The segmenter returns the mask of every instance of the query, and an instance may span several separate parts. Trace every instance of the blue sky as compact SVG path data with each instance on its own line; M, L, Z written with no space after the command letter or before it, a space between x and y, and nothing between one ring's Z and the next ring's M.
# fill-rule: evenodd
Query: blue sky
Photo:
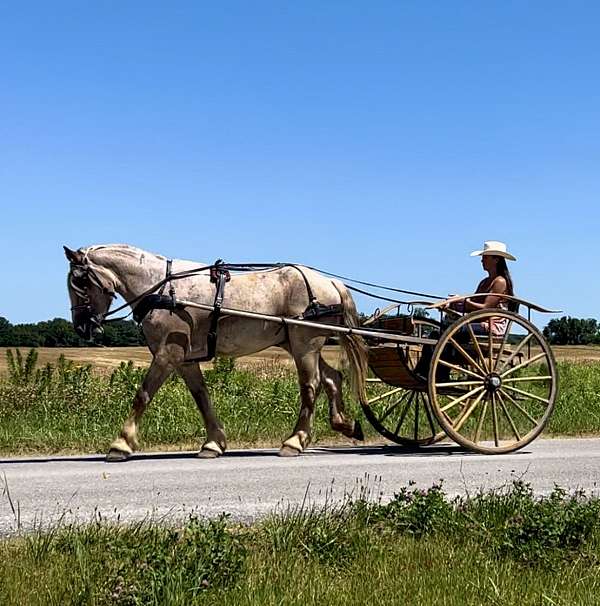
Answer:
M4 288L0 314L15 323L69 316L63 243L75 248L96 243L125 242L173 257L212 261L219 256L231 262L295 261L371 281L440 294L471 291L483 274L478 261L467 256L486 239L505 240L519 260L511 266L518 295L576 316L599 317L600 283L597 277L600 182L600 39L597 32L600 8L598 2L355 2L351 1L287 2L57 2L8 2L0 10L0 178L2 281ZM377 304L360 300L364 312Z

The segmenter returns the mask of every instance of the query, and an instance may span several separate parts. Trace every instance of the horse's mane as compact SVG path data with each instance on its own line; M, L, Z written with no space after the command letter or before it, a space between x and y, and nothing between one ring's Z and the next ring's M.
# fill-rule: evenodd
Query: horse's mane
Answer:
M150 255L156 258L156 259L166 261L167 258L165 256L150 252L128 244L122 244L119 243L115 244L103 244L93 245L86 247L82 247L80 250L86 258L91 253L102 250L106 250L112 253L119 254L127 257L136 259L143 255Z

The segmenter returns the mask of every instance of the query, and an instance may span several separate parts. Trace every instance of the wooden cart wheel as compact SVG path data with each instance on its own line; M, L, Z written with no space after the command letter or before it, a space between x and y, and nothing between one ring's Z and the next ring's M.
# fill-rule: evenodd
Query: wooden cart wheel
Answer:
M461 446L480 453L505 453L517 450L528 444L539 435L549 420L556 400L558 381L556 365L552 351L540 332L533 324L517 314L499 309L470 312L454 323L442 334L433 353L428 379L428 388L432 410L444 431ZM490 324L504 322L507 330L503 336L492 336L488 330L481 334L483 325L489 330Z
M388 348L389 353L398 365L406 368L406 375L399 385L388 383L377 377L367 379L367 400L361 403L365 416L378 433L394 443L414 447L432 444L445 437L445 433L441 431L432 412L426 390L426 384L422 381L418 382L412 373L417 362L420 349L418 346L401 346ZM439 323L425 318L414 318L413 336L428 338L432 332L439 334Z

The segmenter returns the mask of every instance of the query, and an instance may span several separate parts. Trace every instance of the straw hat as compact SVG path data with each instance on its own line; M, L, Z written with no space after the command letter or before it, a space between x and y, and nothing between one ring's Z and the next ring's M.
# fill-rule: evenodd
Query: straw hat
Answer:
M473 251L470 256L478 256L489 255L500 256L505 258L509 260L516 261L515 257L507 251L507 247L505 243L497 241L485 241L483 250Z

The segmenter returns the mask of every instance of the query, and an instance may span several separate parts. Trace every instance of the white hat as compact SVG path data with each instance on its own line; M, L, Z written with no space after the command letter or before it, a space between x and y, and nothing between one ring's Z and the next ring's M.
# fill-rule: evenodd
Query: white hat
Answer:
M505 243L497 241L485 241L483 250L475 251L471 252L471 256L478 256L489 255L500 256L513 261L516 261L516 258L511 254L507 252L507 247Z

